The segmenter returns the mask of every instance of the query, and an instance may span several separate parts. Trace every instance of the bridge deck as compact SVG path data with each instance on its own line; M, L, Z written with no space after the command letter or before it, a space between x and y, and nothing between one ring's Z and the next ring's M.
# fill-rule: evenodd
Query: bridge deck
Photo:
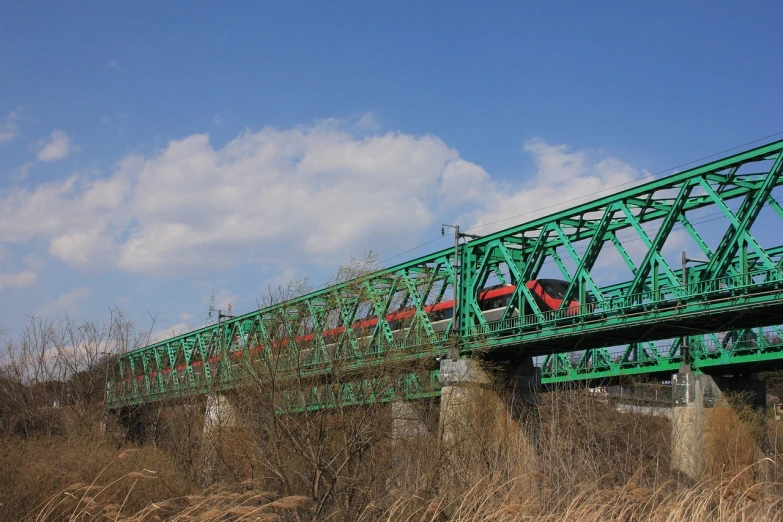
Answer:
M756 223L763 210L771 220L783 217L776 191L782 184L783 141L778 141L461 244L457 259L452 248L370 274L362 274L333 286L121 355L110 381L108 400L112 407L171 399L216 388L229 389L243 386L243 373L238 368L238 360L274 365L281 378L305 374L316 381L330 376L337 366L354 371L403 360L426 359L444 353L453 339L460 339L462 352L486 351L491 355L549 355L584 350L593 354L602 347L778 324L783 310L783 247L764 245L764 240L776 236ZM526 284L546 276L544 266L553 267L568 284L558 309L546 309ZM705 260L683 271L667 261L665 254L677 240L674 233L687 235ZM607 278L596 261L614 254L627 269L608 285L596 283ZM513 290L502 303L488 310L482 289L500 284ZM659 358L638 367L669 371L674 360ZM746 364L766 360L760 351L729 364ZM631 255L627 244L639 240L646 250L642 255ZM702 225L718 214L725 231ZM556 376L565 380L583 378L570 371ZM435 393L413 389L408 390L412 397Z

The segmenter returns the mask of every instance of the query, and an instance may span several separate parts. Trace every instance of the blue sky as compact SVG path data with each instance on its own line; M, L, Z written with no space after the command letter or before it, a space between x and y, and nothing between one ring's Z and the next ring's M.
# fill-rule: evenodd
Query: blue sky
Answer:
M156 330L196 325L206 319L210 290L215 289L220 307L231 301L236 311L252 307L263 288L305 275L318 285L350 258L372 250L383 260L438 236L441 221L476 225L610 187L783 130L783 104L780 96L783 4L776 2L619 3L551 2L373 2L227 2L80 2L3 2L0 12L0 326L15 331L26 313L100 316L113 304L134 314L142 327L157 313ZM448 245L448 238L394 260L399 261Z

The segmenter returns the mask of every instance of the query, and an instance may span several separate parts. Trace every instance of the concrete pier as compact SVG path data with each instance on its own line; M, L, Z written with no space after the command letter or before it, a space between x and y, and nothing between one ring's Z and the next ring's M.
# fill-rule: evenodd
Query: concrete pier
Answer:
M505 362L496 366L485 366L476 359L442 359L440 365L441 400L439 426L443 450L450 468L450 480L458 480L461 475L460 469L479 469L470 463L477 458L491 467L485 456L492 455L499 457L498 465L513 466L512 476L521 476L535 469L537 438L537 421L536 396L540 381L538 370L529 359L516 363ZM536 484L524 484L525 489L535 490Z
M680 478L696 481L711 473L738 473L757 462L761 463L755 466L756 478L765 480L768 466L761 462L764 458L764 408L766 397L764 383L749 378L712 376L685 371L672 376L672 468Z
M224 457L220 453L225 450L224 438L226 429L237 425L237 416L236 411L226 396L218 394L211 394L206 396L201 452L202 467L200 477L201 485L205 487L210 485L219 479L223 464Z
M400 400L396 400L391 403L392 417L392 424L391 431L392 440L404 442L405 440L428 436L429 432L425 423L419 413L411 402Z
M154 440L156 429L154 416L152 412L152 408L145 406L134 406L121 409L118 413L117 418L120 425L124 429L126 442L131 442L139 444L149 441L150 439Z
M475 423L479 409L488 408L493 409L497 407L497 396L490 388L492 381L476 359L441 359L440 364L440 377L441 393L439 427L441 438L446 447L459 443L461 438L469 436L477 427Z
M431 435L424 418L422 404L414 404L408 401L396 400L391 403L391 453L393 476L387 483L387 488L398 487L404 484L410 484L415 482L417 478L427 475L430 471L424 467L428 467L428 461L422 458L424 450L428 447Z
M218 394L211 394L206 396L206 402L204 422L204 434L207 436L222 428L236 425L236 412L226 396Z

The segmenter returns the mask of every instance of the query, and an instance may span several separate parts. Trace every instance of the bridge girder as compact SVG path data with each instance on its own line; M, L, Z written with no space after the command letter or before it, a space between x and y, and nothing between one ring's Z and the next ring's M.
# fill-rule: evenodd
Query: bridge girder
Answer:
M583 368L606 366L605 346L627 343L629 352L621 361L666 372L675 361L653 354L652 341L679 335L699 335L715 331L773 325L783 306L783 246L765 246L751 231L765 205L783 218L783 209L774 196L783 181L783 141L778 141L632 188L475 239L460 246L458 260L451 248L369 274L356 274L355 278L141 348L120 356L109 389L110 406L137 404L218 388L229 389L243 385L236 361L255 358L273 362L282 374L328 375L338 362L358 370L369 365L444 354L450 338L459 337L464 352L480 349L501 354L549 355L554 374L562 361L560 354L585 348ZM542 310L526 283L541 276L545 263L553 266L569 283L560 310ZM688 268L688 281L683 285L681 270L666 260L666 249L679 225L709 261ZM479 295L492 281L514 284L516 288L497 319L485 317ZM630 274L626 280L604 282L607 275L596 268L602 255L617 255ZM453 318L434 327L431 307L457 297L459 330L452 329ZM728 226L718 241L711 241L696 229L706 216L718 215ZM641 241L646 250L637 262L627 246L632 241ZM707 365L716 357L700 356L695 363ZM572 298L582 303L576 310L565 306ZM744 356L766 358L775 350Z

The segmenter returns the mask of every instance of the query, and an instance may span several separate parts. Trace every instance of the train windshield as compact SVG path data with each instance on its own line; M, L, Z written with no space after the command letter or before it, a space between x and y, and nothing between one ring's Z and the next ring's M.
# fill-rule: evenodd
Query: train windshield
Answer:
M568 281L552 279L546 280L541 279L540 282L543 286L546 293L553 298L558 299L563 299L568 288L569 283ZM597 301L594 295L589 290L586 294L586 303L596 303ZM576 295L572 292L572 297L568 302L574 302Z
M545 292L553 298L558 299L563 299L566 291L568 283L566 281L554 280L541 280L541 283L543 283Z

